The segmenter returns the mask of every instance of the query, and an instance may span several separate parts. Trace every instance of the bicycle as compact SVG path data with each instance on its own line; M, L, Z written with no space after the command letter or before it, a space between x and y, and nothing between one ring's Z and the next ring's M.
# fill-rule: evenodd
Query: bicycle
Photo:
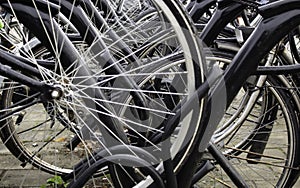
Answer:
M53 17L59 13L59 8L54 4L42 1L26 2L11 2L0 3L10 13L28 28L40 42L45 50L41 54L45 59L36 59L30 56L35 54L33 49L29 48L27 58L1 51L6 67L1 65L1 74L15 81L5 80L2 92L1 128L5 127L8 132L2 131L2 136L4 141L16 156L26 164L31 163L39 168L55 173L60 171L64 173L73 173L69 170L64 172L56 163L55 159L53 164L45 163L45 159L40 151L52 144L60 133L67 130L81 138L86 138L90 140L96 139L102 146L107 148L115 142L122 143L122 139L108 127L102 129L100 138L89 125L91 123L80 117L75 109L82 107L90 113L84 113L97 123L106 127L102 121L108 122L111 117L126 125L119 134L125 135L124 130L132 129L133 125L142 125L133 121L127 122L113 114L113 110L107 114L107 106L103 105L101 99L108 105L110 101L105 98L109 94L98 90L98 82L90 76L96 72L87 65L71 42L68 34L64 33ZM185 79L187 73L183 73L177 82L189 85L188 90L179 89L190 94L201 81L198 72L202 74L202 65L197 66L201 59L201 53L193 35L193 30L188 19L182 15L173 16L173 12L182 12L181 7L169 2L155 6L163 16L164 20L169 20L166 29L173 28L179 37L175 47L179 50L165 52L166 58L159 61L159 56L153 52L155 48L150 48L150 53L145 51L143 57L149 58L153 57L158 64L154 69L146 70L148 63L143 64L145 70L134 69L123 72L125 78L131 73L141 76L139 88L147 86L145 90L145 97L154 101L162 96L166 97L169 92L168 89L172 90L170 99L172 100L175 91L169 85L170 81L162 85L161 81L167 75L181 74L178 70L183 68L187 72L191 72L190 76L195 74L196 79ZM46 139L39 149L24 146L25 142L20 142L20 137L16 137L14 128L26 128L18 133L31 133L32 128L39 128L46 123L52 129L58 131ZM189 147L185 146L187 137L179 136L180 140L173 142L172 157L177 157L178 163L177 171L180 171L180 166L186 163L189 154L188 150L192 150L194 142L188 143ZM40 112L46 112L46 118L40 116L43 120L31 128L24 126L14 126L26 122L26 114L19 113L26 109L30 112L31 105L37 105ZM189 117L183 121L197 121L201 112L196 109L203 106L203 100L195 108L193 116L197 118ZM120 114L125 114L126 110L130 109L135 116L140 121L144 119L134 114L134 108L142 108L138 105L133 105L128 101L128 106ZM82 123L92 135L81 135L77 132L82 127L75 127L78 122ZM159 77L155 82L163 87L166 91L149 86L151 77ZM130 174L139 180L144 177L140 171L135 172L132 168L126 175ZM84 145L84 151L92 157L98 148L89 149L88 145ZM77 94L81 94L81 99L76 99L77 104L73 102L74 92L71 86L75 87ZM188 126L175 133L186 134L187 127L194 134L198 133ZM117 172L118 180L122 179L120 170L109 169L109 173L113 174ZM117 78L116 74L111 74L103 83L108 83ZM158 113L171 110L165 107L164 101L155 103L164 106L163 110L154 110ZM157 182L161 181L157 176L157 169L152 174ZM170 61L175 62L173 67L163 65ZM195 46L187 45L187 40L192 40ZM135 89L130 88L128 96L133 95ZM89 111L89 105L96 109L102 109L97 111ZM181 49L177 45L181 43L185 54L180 53ZM130 161L135 161L137 157L129 155ZM148 127L153 130L163 134L162 130ZM168 43L168 39L163 40L164 47ZM87 85L94 86L95 91L91 90ZM186 150L182 156L181 150L184 146ZM96 119L98 115L102 117L101 121ZM107 127L115 124L107 122ZM156 168L162 169L163 163ZM111 89L104 86L105 91ZM41 129L40 133L48 133ZM159 118L158 125L163 121ZM24 148L33 150L28 152ZM120 168L117 164L113 168ZM100 73L96 71L97 76L101 75ZM11 71L6 66L12 67ZM107 143L102 142L102 137ZM171 72L165 71L171 68ZM148 93L153 95L151 99ZM161 159L165 156L157 156ZM106 168L104 174L108 174ZM186 32L181 31L182 27ZM15 119L13 115L18 115ZM33 118L29 116L29 121ZM192 135L192 139L197 138ZM129 150L134 150L127 146ZM124 183L124 180L118 183ZM48 155L47 151L44 156ZM184 96L187 94L179 94ZM19 88L19 91L14 88Z
M297 1L289 2L279 1L259 8L264 18L252 35L250 39L241 50L237 56L225 71L224 76L224 80L218 82L218 83L212 92L210 100L211 100L215 93L215 98L222 98L223 93L225 86L228 99L224 106L221 105L217 112L218 120L214 120L214 124L216 127L218 122L224 114L226 107L228 107L235 95L240 89L250 74L264 74L268 73L275 74L287 74L297 72L299 65L287 65L276 67L259 67L258 71L256 70L259 64L258 64L273 47L276 43L286 35L295 27L299 24L299 20L294 22L286 27L284 31L280 30L280 36L276 35L276 40L272 41L265 40L279 28L274 27L270 27L270 25L279 27L276 23L288 23L293 18L297 18L297 11L292 11L297 9ZM272 78L268 81L267 88L270 87L273 94L277 95L277 99L281 100L281 104L285 104L286 107L281 108L285 110L289 109L290 113L285 112L285 114L293 114L290 118L293 125L289 128L293 135L293 140L289 140L289 144L292 145L288 156L292 161L289 167L284 167L283 173L283 177L279 178L278 186L290 186L295 182L299 175L299 171L298 167L299 161L294 160L298 158L295 146L298 142L299 133L298 128L298 119L297 115L298 111L295 107L298 106L297 101L298 100L293 91L287 92L281 89L280 82L283 82L283 87L290 87L289 80L281 76ZM214 128L209 127L202 135L206 137L200 143L200 151L205 152L206 147ZM231 174L235 184L241 186L246 186L246 182L242 181L237 181L240 177L236 171L229 165L226 169L233 174ZM197 94L203 96L208 91L208 84L199 88ZM242 79L235 80L236 76L240 78L240 71L242 71ZM210 151L212 152L217 149L212 146L211 145ZM291 98L291 101L286 101L285 98ZM289 108L289 102L293 104ZM275 14L280 13L282 17ZM225 164L229 161L223 160ZM269 48L264 48L266 44ZM284 6L284 10L280 9Z

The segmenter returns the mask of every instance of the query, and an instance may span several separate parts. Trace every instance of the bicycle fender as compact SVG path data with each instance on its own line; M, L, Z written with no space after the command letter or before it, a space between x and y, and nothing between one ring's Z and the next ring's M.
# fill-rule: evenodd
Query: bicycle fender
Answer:
M200 38L205 44L209 46L214 40L222 29L231 21L242 12L246 5L234 2L227 3L229 2L227 2L222 3L218 6L216 11L209 22L201 33Z
M269 3L260 7L259 8L259 13L265 18L269 18L277 15L288 11L300 9L300 1L298 0L291 0L287 1L275 1L271 3Z
M16 0L10 0L9 4L7 1L0 3L2 7L3 6L7 8L8 11L10 8L10 3L13 7L13 4L18 4L26 6L34 7L38 7L39 10L45 12L49 12L50 9L51 13L51 14L55 15L58 14L59 10L59 6L56 5L47 1L39 0L32 1Z
M189 13L191 17L194 22L197 22L206 11L213 5L218 1L216 0L203 0L205 1L198 2L198 1L194 3L193 7L192 7L190 12Z

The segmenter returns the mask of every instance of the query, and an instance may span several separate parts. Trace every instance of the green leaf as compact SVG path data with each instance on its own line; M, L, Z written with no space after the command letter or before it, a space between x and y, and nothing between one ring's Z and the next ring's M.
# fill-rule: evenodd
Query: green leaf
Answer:
M54 177L50 178L47 180L47 184L54 185L63 185L64 183L63 179L59 176L55 175Z

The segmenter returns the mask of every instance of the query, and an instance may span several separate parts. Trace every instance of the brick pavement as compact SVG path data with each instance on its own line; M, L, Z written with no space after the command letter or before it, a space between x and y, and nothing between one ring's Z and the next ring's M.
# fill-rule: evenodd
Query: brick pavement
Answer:
M16 187L41 187L41 185L46 184L48 178L52 176L35 168L33 168L30 164L28 165L24 168L20 166L21 163L15 157L10 154L8 150L4 147L2 143L0 145L0 187L7 187L11 188Z
M47 181L50 177L53 177L53 175L48 174L39 170L35 168L30 165L26 165L26 167L24 168L20 166L20 162L13 156L12 156L2 143L0 143L0 188L5 187L9 188L20 187L29 187L27 188L41 187L41 185L45 185ZM296 187L294 188L300 187L300 180L298 180L298 181L294 187Z

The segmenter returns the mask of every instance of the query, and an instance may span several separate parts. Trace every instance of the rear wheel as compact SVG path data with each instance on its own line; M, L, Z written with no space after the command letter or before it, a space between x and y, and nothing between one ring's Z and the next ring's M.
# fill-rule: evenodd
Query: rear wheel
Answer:
M196 88L203 82L205 70L202 60L201 48L194 36L194 30L179 4L168 1L163 2L147 1L147 5L153 7L158 13L152 18L148 18L138 23L132 23L135 27L126 27L133 31L125 33L116 30L119 35L124 34L119 39L124 41L140 59L141 66L134 66L127 62L123 64L124 72L117 74L108 74L107 68L94 61L99 54L89 53L90 48L84 48L81 58L76 59L80 55L66 38L65 46L58 46L64 43L59 36L57 41L41 41L46 50L42 53L41 48L37 51L39 55L55 65L53 69L37 65L41 73L41 81L60 87L65 93L61 98L50 101L38 101L30 105L31 99L38 99L37 93L22 84L9 81L2 89L2 114L7 115L1 122L1 136L3 141L13 154L23 162L33 165L43 170L56 174L63 175L72 171L72 166L82 158L88 158L96 151L104 149L109 151L110 143L125 145L130 143L148 151L160 151L156 156L162 161L168 159L180 159L174 165L174 171L179 172L181 166L185 164L191 151L192 151L198 130L199 120L201 119L204 100L196 100L191 113L179 120L167 136L171 137L171 146L166 152L171 154L166 157L160 139L156 142L151 142L151 136L165 132L162 123L165 119L176 115L173 111L180 102L191 97ZM160 25L161 33L172 30L172 35L161 35L161 40L154 41L144 33L142 38L133 44L126 39L139 28L155 20L155 26ZM116 64L124 61L112 42L108 40L105 50L110 51ZM80 144L70 150L65 147L75 135L79 137ZM36 63L38 59L30 48L27 59ZM138 93L147 105L142 106L132 93ZM128 78L137 83L138 88L128 88ZM123 14L136 13L144 9L135 8L137 10L124 11ZM111 131L113 127L117 128L126 139L120 138L116 131ZM163 172L163 163L156 164L158 172ZM68 49L75 53L69 60ZM21 111L15 112L15 107L25 108ZM149 182L142 182L144 186L152 183L150 178ZM140 143L130 142L137 137ZM65 61L70 63L70 67L66 67ZM58 32L50 29L52 35ZM119 24L113 24L111 28L115 28ZM129 179L121 179L121 184ZM109 25L111 20L106 16ZM112 124L106 123L109 118ZM64 163L59 162L62 156ZM18 103L23 100L27 101ZM69 164L65 163L66 159Z
M250 186L279 187L290 187L296 180L298 176L297 167L299 164L299 153L297 148L299 147L299 127L298 112L296 104L291 95L291 93L287 92L277 79L269 78L261 91L261 96L249 115L241 127L236 133L236 136L232 136L230 142L225 142L225 153L228 152L227 156L245 180Z

